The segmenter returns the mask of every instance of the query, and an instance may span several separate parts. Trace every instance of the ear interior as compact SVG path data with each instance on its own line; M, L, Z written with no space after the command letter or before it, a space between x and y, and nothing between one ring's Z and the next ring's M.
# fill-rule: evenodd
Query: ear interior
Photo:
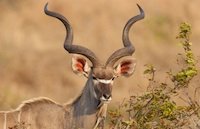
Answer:
M123 76L127 77L131 76L134 72L136 65L136 59L123 59L123 61L122 59L116 67L115 66L114 72L115 72L117 76Z
M83 57L78 56L74 56L73 58L72 56L72 70L77 74L84 74L85 75L89 73L90 69L90 68L85 58Z

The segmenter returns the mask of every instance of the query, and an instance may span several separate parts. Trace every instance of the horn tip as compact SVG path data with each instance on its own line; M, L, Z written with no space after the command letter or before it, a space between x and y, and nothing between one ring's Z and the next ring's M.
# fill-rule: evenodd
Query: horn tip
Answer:
M136 4L138 7L140 11L140 13L143 17L144 19L145 13L144 15L144 10L142 8L139 4Z
M48 1L45 5L44 9L45 11L49 9L47 9L48 7Z
M141 7L137 2L136 5L137 5L140 10L141 8Z

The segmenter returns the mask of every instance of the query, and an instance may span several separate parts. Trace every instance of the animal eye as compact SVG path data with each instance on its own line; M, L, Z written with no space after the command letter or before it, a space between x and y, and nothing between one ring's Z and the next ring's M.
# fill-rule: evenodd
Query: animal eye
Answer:
M114 77L111 79L114 80L116 78Z
M92 76L93 80L97 80L97 78L93 76L93 78Z

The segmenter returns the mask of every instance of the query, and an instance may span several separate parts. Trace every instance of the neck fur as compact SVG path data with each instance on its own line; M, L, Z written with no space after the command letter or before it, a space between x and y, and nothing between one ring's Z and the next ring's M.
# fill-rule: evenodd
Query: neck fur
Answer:
M85 123L88 123L88 121L90 125L94 125L96 121L96 114L99 109L98 108L99 103L100 105L100 100L97 99L95 95L93 79L92 79L91 75L90 75L83 90L81 94L72 104L73 112L72 117L75 119L73 120L77 125L79 127L85 127Z
M100 102L95 96L95 95L94 91L95 92L93 87L94 87L93 81L92 79L88 79L88 80L82 92L82 93L78 99L77 97L77 100L73 103L74 111L74 116L77 116L88 115L96 113L96 112L98 108L98 106Z

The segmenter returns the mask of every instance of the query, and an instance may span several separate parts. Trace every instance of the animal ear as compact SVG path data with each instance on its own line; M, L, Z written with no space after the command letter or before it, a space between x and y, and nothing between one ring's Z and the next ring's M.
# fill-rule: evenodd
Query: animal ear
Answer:
M89 73L90 69L90 67L87 62L85 58L80 56L73 56L72 59L72 70L77 74L81 75L85 75L87 77Z
M118 64L118 65L115 66L114 71L117 76L123 76L128 77L132 75L134 73L136 65L136 59L125 59L121 60Z

